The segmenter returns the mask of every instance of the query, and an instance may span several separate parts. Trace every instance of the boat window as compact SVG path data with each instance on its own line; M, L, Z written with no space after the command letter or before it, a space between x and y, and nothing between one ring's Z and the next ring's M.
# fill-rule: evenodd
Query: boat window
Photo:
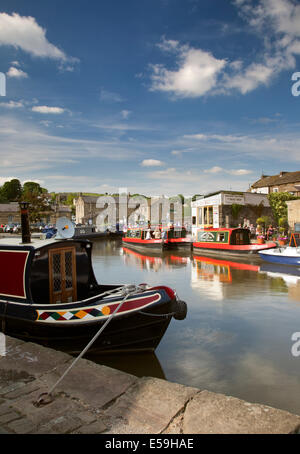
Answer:
M129 238L141 238L141 231L139 230L129 230L128 229L126 237L127 236Z
M76 272L76 251L74 246L69 248L64 248L49 250L49 282L50 286L49 290L50 302L55 304L76 301L77 297Z
M217 239L218 242L224 242L225 240L225 233L219 233Z

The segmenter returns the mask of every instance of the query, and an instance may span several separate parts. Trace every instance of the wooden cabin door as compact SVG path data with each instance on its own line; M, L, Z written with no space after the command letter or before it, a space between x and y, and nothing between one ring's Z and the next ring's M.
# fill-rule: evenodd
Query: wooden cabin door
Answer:
M76 301L77 297L76 272L76 252L75 247L65 247L67 248L53 249L49 251L49 268L50 300L50 304L66 303Z

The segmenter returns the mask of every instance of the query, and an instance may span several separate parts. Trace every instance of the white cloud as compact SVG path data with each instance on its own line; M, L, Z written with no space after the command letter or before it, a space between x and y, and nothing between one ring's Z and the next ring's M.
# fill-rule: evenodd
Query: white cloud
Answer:
M234 61L228 61L224 58L217 58L210 53L201 49L197 49L186 44L182 45L178 41L162 39L158 46L160 50L175 56L175 69L170 69L161 64L151 64L151 85L150 90L169 92L177 97L188 98L200 97L206 95L230 94L236 91L244 95L251 92L261 86L267 86L282 72L296 67L296 56L300 54L300 5L293 0L259 0L255 2L251 0L235 0L234 4L245 21L261 40L262 44L257 51L255 60L247 64L240 58Z
M106 102L108 102L119 103L124 101L123 97L117 93L113 92L103 89L101 89L100 94L100 100Z
M20 101L12 101L12 100L7 103L2 102L1 104L0 102L0 106L11 109L22 108L24 107L24 104Z
M46 30L39 25L34 17L26 16L21 16L16 13L10 15L6 13L0 13L0 45L8 45L24 51L35 57L49 58L63 62L74 62L79 60L66 55L65 52L49 42L46 37Z
M215 87L218 75L226 64L226 60L217 59L210 53L184 45L180 45L177 41L167 40L163 40L159 45L160 49L164 51L174 52L177 58L176 63L177 69L173 70L168 69L162 65L157 64L151 66L152 70L151 78L152 82L151 91L162 91L169 92L178 97L190 97L190 98L202 96L206 94Z
M128 119L132 112L128 110L122 110L121 113L122 118L124 119Z
M206 134L208 135L198 134L184 135L179 141L180 145L183 146L186 152L190 150L195 152L203 150L207 153L217 153L217 152L230 154L231 159L238 159L238 163L242 159L247 160L250 156L260 160L262 156L272 160L277 159L281 162L280 166L282 166L282 162L300 162L299 150L300 146L300 136L296 133L291 133L275 132L272 134L258 134L246 135L230 134L226 135L216 134ZM192 148L187 148L192 146Z
M7 76L13 78L27 78L28 76L28 74L20 69L16 68L12 66L7 73Z
M64 113L65 111L65 109L58 107L40 106L34 106L33 108L32 106L32 111L37 113L46 114L54 114L59 115Z
M218 166L215 166L209 169L204 170L205 173L210 173L214 174L222 172L223 170L222 168Z
M237 170L231 169L233 170L229 170L228 173L230 173L230 174L239 176L246 175L253 173L251 170L243 169L235 169Z
M221 173L225 173L237 176L241 176L246 175L253 173L251 170L241 169L225 169L221 167L217 166L212 167L212 168L204 170L204 173L217 174Z
M165 163L159 160L151 159L146 159L142 161L141 166L146 167L154 167L163 166L164 164Z
M10 181L14 179L18 179L18 177L0 177L0 186L1 186L5 183Z

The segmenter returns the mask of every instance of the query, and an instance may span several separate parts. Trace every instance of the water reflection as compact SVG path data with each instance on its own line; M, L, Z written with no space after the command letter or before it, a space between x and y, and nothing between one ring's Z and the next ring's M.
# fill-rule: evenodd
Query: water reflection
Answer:
M273 285L277 282L279 282L280 287L285 286L287 290L288 296L290 300L300 303L300 267L295 267L293 266L268 263L263 263L260 267L260 273L265 273L268 277L272 279Z
M150 375L202 389L220 392L254 402L262 403L300 414L300 359L291 355L291 334L300 331L300 268L268 264L258 259L219 259L207 256L195 256L191 253L169 252L160 254L142 253L122 247L122 242L112 241L94 245L93 260L96 278L105 283L135 283L146 282L150 285L167 285L177 290L179 296L188 303L188 315L185 321L172 320L154 356L142 355L124 355L120 357L96 359L101 363L123 370L137 376Z
M139 377L147 376L159 378L166 379L163 369L155 353L134 353L130 354L113 355L98 356L92 355L85 357L91 360L98 364L103 364L109 367L114 368Z
M130 266L136 266L140 268L145 270L157 272L163 268L179 268L187 266L190 262L190 254L187 252L186 256L182 255L177 255L173 253L169 252L157 253L142 253L132 250L129 248L123 247L123 253L124 261L125 265Z
M196 290L202 292L206 292L207 296L220 301L233 292L228 288L228 284L239 283L249 278L249 272L256 274L259 270L259 265L248 262L235 262L227 260L222 260L204 256L193 255L193 264L191 274L191 286Z

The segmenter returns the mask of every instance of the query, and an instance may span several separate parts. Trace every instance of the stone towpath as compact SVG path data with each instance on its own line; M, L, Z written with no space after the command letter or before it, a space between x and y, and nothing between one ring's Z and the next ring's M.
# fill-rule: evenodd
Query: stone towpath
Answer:
M55 390L53 401L47 405L38 407L35 404L41 394L47 392L66 370L74 359L69 355L34 344L6 337L6 356L0 357L0 434L200 434L268 434L297 432L300 425L300 416L266 406L247 402L231 397L150 377L141 378L81 359Z

